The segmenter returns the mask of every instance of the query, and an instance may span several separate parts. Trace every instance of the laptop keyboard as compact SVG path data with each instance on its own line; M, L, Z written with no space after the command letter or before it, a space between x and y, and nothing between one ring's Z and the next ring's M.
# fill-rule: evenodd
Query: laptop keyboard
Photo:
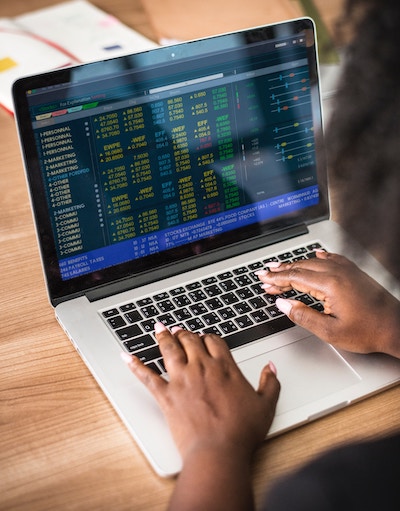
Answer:
M255 272L265 267L268 262L275 261L287 262L315 257L315 248L324 248L318 241L268 258L253 261L248 264L234 267L224 272L207 276L200 280L192 281L183 286L173 287L150 296L124 303L99 311L101 316L112 331L120 344L126 351L139 357L142 361L160 374L166 372L161 353L154 335L154 322L160 321L169 328L176 325L192 331L217 334L224 338L230 349L235 348L269 335L293 327L294 323L275 306L276 296L268 295L261 287L261 283ZM278 296L300 300L319 311L323 311L323 305L309 295L293 290Z

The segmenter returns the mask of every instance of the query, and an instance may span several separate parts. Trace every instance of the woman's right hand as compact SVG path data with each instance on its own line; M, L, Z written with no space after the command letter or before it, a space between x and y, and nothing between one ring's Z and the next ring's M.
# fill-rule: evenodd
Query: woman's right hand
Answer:
M347 258L339 255L318 250L315 258L290 263L272 264L267 271L257 272L267 294L277 295L292 289L307 293L324 303L324 313L319 312L297 300L278 298L275 305L295 323L309 330L325 341L341 349L360 353L383 352L400 358L400 302Z

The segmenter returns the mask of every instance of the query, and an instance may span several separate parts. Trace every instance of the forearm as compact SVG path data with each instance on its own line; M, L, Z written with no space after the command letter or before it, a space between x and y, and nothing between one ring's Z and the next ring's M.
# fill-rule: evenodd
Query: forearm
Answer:
M250 463L246 456L239 455L234 452L219 451L213 447L209 449L204 449L192 454L185 460L184 467L178 478L174 492L169 505L169 511L220 511L226 509L230 511L251 511L254 507L253 497L250 474ZM232 447L232 451L236 448Z

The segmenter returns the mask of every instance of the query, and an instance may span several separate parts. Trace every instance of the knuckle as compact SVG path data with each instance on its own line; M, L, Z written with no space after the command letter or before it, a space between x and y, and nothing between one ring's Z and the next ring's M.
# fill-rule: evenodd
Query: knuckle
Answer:
M299 279L300 276L301 278L302 269L300 265L297 264L299 263L294 263L288 268L288 272L289 280L291 281L295 281Z

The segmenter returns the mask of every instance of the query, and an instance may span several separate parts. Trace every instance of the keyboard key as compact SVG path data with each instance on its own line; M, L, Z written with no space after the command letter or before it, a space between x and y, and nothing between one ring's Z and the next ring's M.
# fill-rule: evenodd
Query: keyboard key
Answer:
M147 320L142 322L141 324L141 328L142 328L144 332L152 332L154 329L155 319L152 318L152 319Z
M190 320L186 322L187 328L188 329L192 331L196 331L201 330L205 327L205 325L201 319L196 317L195 318L191 318Z
M240 287L244 287L252 284L253 282L251 278L246 274L245 274L234 278L234 280Z
M158 345L155 346L141 351L140 351L134 354L144 363L147 363L155 360L161 358L161 353Z
M124 319L120 316L117 316L110 318L107 320L110 326L114 329L116 329L126 325L126 323Z
M125 318L127 319L129 323L135 323L139 321L143 320L143 316L136 310L135 310L125 314Z
M136 307L134 303L129 303L120 306L120 311L123 312L127 312L135 309Z
M293 256L294 255L290 252L284 252L286 253L279 254L278 257L279 261L285 261L291 259Z
M224 338L227 343L229 348L232 349L262 338L269 335L279 332L294 326L294 324L286 315L267 322L255 325L242 331L240 331L224 336Z
M252 320L249 316L245 315L242 315L234 320L239 327L242 328L246 328L251 326L254 324Z
M105 318L108 318L119 314L119 312L117 308L113 308L106 311L103 311L102 314Z
M145 318L148 318L155 317L159 312L154 305L148 305L150 306L143 307L141 310L141 312Z
M211 313L205 314L203 317L202 315L202 319L206 325L210 326L219 322L220 320L219 316L214 312L209 312Z
M218 310L218 314L221 316L222 320L225 320L230 319L236 316L236 314L232 308L230 307L226 307Z
M279 262L279 259L275 256L268 258L263 260L264 265L268 266L268 263L273 262Z
M254 312L250 313L251 318L252 318L255 323L260 323L269 319L269 317L264 310L260 309L259 309Z
M168 313L158 316L158 320L164 324L164 326L168 326L167 327L175 324L176 323L176 319L174 317L171 313ZM153 327L154 326L155 320L153 323Z
M265 292L261 286L259 279L258 278L258 283L254 285L251 286L251 288L254 294L259 295L264 294Z
M138 307L143 307L152 304L153 302L152 298L149 297L138 300L137 303Z
M176 317L178 321L183 321L187 320L191 318L191 315L188 309L187 308L184 308L177 310L173 313L175 317Z
M258 269L263 268L263 263L259 261L254 263L249 264L249 269L253 271L257 270Z
M211 277L207 277L209 278L204 279L201 281L204 286L209 286L207 285L213 284L217 282L217 278L213 276Z
M223 307L224 304L222 302L219 298L214 298L206 300L206 304L210 310L215 310L220 308Z
M317 249L322 249L322 247L320 243L318 242L314 242L316 243L311 244L306 247L308 251L315 251Z
M211 333L217 335L222 336L222 332L219 330L217 326L213 325L213 326L208 327L204 329L203 328L203 333Z
M207 297L205 293L200 289L197 289L197 290L190 292L189 295L190 299L194 302L199 302L197 301L205 300Z
M236 293L240 300L245 300L254 296L254 293L252 289L250 288L241 288L243 289L239 289Z
M275 318L283 315L283 313L275 306L271 306L267 308L268 314L273 318Z
M167 299L158 303L158 307L162 313L170 312L170 311L174 310L175 307L171 300Z
M187 285L186 288L188 291L192 291L201 287L201 283L199 282L194 282Z
M239 299L234 293L230 292L231 293L227 293L220 296L221 300L226 304L224 305L231 305L238 302L239 300Z
M306 247L301 247L293 250L293 254L296 256L306 253L307 251Z
M233 276L233 273L230 271L228 271L218 275L217 278L220 280L225 280Z
M184 307L185 305L189 305L191 302L187 295L180 295L173 298L174 303L179 307Z
M224 281L219 284L221 289L226 292L234 290L238 288L237 284L235 284L233 280L229 279Z
M252 310L250 306L247 302L242 302L235 305L234 304L234 308L238 314L244 314L249 312Z
M169 296L167 292L162 292L155 295L153 296L154 300L158 302L159 301L165 300L169 298Z
M243 266L244 267L240 267L233 270L234 275L242 275L248 272L248 268Z
M142 329L141 331L140 327L136 324L130 326L116 330L116 334L117 334L121 341L124 341L142 334Z
M286 298L293 298L297 296L298 294L299 293L295 290L294 289L287 291L281 294L281 297Z
M146 336L139 337L133 340L130 340L123 343L125 347L130 353L134 353L139 350L143 349L156 344L155 340L149 335L144 335Z
M305 294L298 296L296 299L302 302L307 305L311 305L314 303L314 299L308 295L306 294Z
M194 314L192 315L198 316L207 312L209 311L203 303L195 303L189 307L190 311Z
M158 366L155 362L151 362L147 364L146 363L147 367L148 367L161 376L162 372Z
M306 260L308 258L304 255L300 255L302 256L298 256L292 259L292 262L294 262L302 260Z
M266 303L263 297L259 296L259 297L250 298L249 303L253 308L253 309L257 309L262 308L266 306Z
M233 332L238 330L238 327L233 323L234 322L230 320L220 324L219 327L221 330L223 334L223 335L232 333Z
M213 297L218 295L222 293L222 292L221 288L217 285L210 285L204 289L207 294L209 297Z
M171 296L176 296L185 293L185 288L183 287L178 287L170 291Z

